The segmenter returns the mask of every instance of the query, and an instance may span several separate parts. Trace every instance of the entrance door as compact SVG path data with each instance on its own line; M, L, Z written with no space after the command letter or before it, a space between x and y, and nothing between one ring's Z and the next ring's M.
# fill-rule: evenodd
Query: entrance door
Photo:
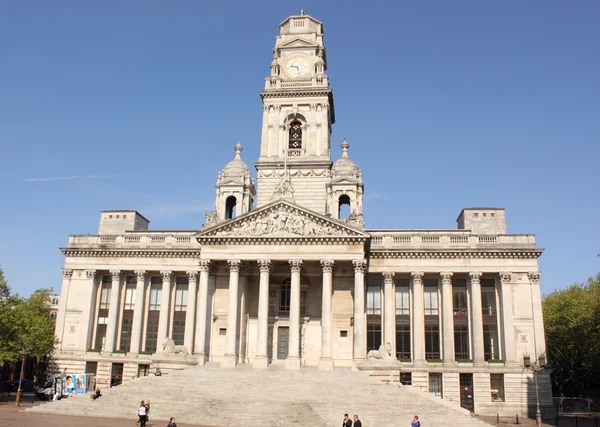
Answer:
M111 387L120 385L122 381L123 369L123 364L121 363L114 363L112 364L111 373L111 381L110 385Z
M277 355L277 359L286 359L288 355L288 351L289 327L278 327Z
M474 413L474 405L473 382L473 374L460 374L460 403L461 407L466 409Z

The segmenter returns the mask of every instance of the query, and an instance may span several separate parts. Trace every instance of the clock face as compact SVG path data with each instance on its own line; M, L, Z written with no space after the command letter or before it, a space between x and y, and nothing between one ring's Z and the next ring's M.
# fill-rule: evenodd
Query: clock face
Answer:
M289 58L285 66L285 73L288 77L293 78L299 78L308 75L310 70L310 66L309 62L305 57L301 56L294 56Z

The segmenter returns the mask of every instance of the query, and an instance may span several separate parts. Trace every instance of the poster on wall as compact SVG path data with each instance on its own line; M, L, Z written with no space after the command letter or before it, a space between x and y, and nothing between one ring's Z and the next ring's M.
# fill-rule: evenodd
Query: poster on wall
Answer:
M68 374L65 379L65 385L67 393L70 394L75 390L77 394L86 393L86 374Z

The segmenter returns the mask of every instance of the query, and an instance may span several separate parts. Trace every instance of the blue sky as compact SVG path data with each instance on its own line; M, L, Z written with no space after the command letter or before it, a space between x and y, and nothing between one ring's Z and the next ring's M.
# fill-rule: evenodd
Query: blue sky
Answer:
M349 138L350 154L363 170L365 182L365 218L368 228L454 228L461 208L471 206L505 206L509 233L534 233L545 252L540 260L544 293L585 279L600 270L600 206L598 168L600 153L600 54L600 1L437 1L391 2L309 1L298 2L109 1L54 1L3 2L0 6L0 174L0 263L13 289L26 295L38 287L60 287L63 257L58 248L65 245L69 234L96 233L101 209L136 209L151 220L151 229L197 229L203 224L204 211L213 207L216 174L232 157L236 140L243 142L243 158L251 165L258 157L262 113L259 94L268 73L279 22L302 8L324 22L330 82L334 92L337 121L333 129L332 152L337 158L342 138Z

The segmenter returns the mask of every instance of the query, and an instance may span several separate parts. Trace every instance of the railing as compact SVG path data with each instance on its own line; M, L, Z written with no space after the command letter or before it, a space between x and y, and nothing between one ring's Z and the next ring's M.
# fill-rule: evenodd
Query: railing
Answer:
M281 87L284 88L292 88L307 87L311 87L312 85L312 80L296 80L292 81L282 81L281 83Z
M68 248L145 248L149 247L156 248L197 248L201 246L193 236L196 232L192 231L185 231L183 232L153 232L141 233L135 232L118 235L69 235Z
M371 243L374 248L380 247L391 248L397 247L410 248L453 249L489 247L510 248L520 249L527 248L531 249L535 248L535 235L484 235L472 234L468 231L456 230L458 231L449 230L439 231L413 230L400 231L388 230L365 230L372 236Z

